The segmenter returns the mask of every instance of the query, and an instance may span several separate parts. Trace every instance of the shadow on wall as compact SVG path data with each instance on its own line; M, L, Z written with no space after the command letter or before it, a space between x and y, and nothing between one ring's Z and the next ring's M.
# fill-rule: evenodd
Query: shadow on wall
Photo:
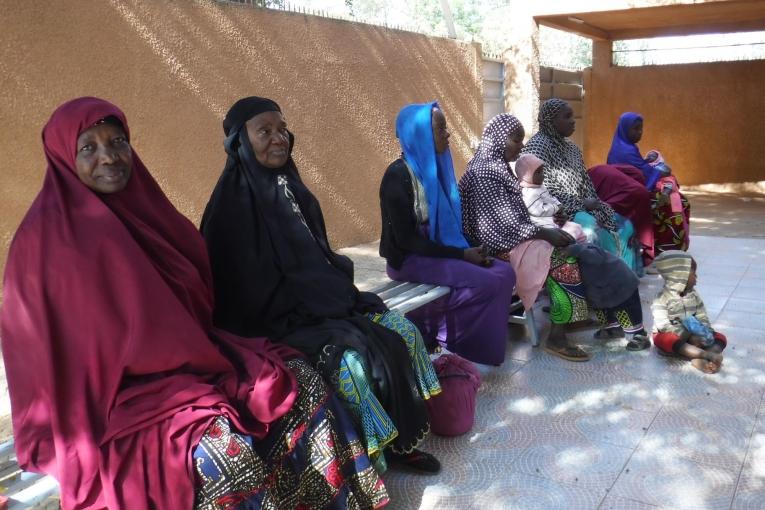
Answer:
M54 108L67 99L91 94L113 101L126 112L133 134L133 145L175 205L196 223L224 164L221 121L230 104L242 96L263 95L279 102L296 137L295 157L304 179L322 203L332 244L340 246L374 240L379 234L378 186L383 171L399 152L393 123L400 108L407 103L439 99L450 123L456 171L462 173L471 155L470 143L480 135L482 108L479 46L355 23L203 0L190 4L167 1L129 0L81 0L39 7L20 0L11 0L0 23L6 42L0 48L0 147L6 167L0 176L3 193L0 212L0 234L5 254L14 230L39 189L45 166L40 139L41 129Z

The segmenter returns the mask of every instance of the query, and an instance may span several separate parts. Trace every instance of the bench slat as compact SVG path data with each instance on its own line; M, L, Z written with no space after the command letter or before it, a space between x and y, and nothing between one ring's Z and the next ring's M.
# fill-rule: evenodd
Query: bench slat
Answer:
M414 298L425 294L432 289L436 287L435 285L416 285L400 293L395 296L385 300L386 305L390 308L393 309L407 301Z
M422 284L406 282L392 282L393 286L389 284L380 289L374 290L372 292L378 295L382 300L386 302L407 291L415 288Z
M58 493L59 489L58 484L52 476L44 476L32 485L14 494L9 493L10 499L8 508L11 510L23 510L32 508L46 499L51 496Z
M407 301L396 306L395 308L391 307L401 314L405 314L450 293L451 291L450 287L438 286L431 289L424 294L415 297Z

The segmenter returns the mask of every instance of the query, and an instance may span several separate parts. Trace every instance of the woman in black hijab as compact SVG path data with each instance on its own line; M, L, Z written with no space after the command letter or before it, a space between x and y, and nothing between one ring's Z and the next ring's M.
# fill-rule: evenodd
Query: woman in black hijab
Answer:
M301 180L291 154L294 143L278 104L268 99L249 96L235 103L224 118L226 165L207 206L200 226L212 261L216 298L215 322L219 327L245 336L267 336L304 352L329 382L359 422L371 457L384 464L381 452L387 445L386 458L426 472L436 472L441 468L435 457L415 449L429 430L424 400L441 392L438 381L418 330L400 314L388 310L377 295L358 291L353 282L353 263L347 257L334 253L328 243L323 216L318 201Z

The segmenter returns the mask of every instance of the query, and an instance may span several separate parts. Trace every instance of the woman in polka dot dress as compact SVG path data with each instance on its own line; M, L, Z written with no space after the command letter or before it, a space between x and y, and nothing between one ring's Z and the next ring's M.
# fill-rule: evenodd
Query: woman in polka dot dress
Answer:
M500 113L486 125L481 143L459 184L462 203L463 227L467 236L486 245L490 253L513 262L519 278L518 287L533 290L521 296L527 309L532 306L541 287L546 284L551 300L551 330L544 350L569 361L588 361L592 356L576 345L570 343L565 334L565 324L586 319L589 314L582 281L576 258L566 256L560 249L574 242L573 238L561 229L539 227L532 222L523 200L519 184L510 167L510 162L517 159L523 146L524 128L515 116Z

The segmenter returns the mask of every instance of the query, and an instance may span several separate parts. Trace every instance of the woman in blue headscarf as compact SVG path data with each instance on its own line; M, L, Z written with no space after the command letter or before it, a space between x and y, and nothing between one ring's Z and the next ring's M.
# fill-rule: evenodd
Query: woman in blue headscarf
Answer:
M637 145L643 135L643 118L639 113L625 112L620 116L607 159L608 164L624 164L639 168L645 179L645 185L651 194L651 204L654 220L654 250L656 255L667 250L687 250L689 240L690 203L679 191L679 184L674 176L669 175L670 171L658 151L650 151L647 158L643 158Z
M505 355L508 312L515 282L515 274L509 264L491 259L482 246L471 246L463 234L460 199L449 149L449 133L443 112L436 101L427 103L408 105L401 110L396 121L396 130L403 154L388 167L382 180L380 191L382 222L380 253L387 261L387 272L392 279L450 286L452 290L449 295L409 314L409 318L420 328L425 338L436 339L451 351L477 363L499 365L504 361Z

